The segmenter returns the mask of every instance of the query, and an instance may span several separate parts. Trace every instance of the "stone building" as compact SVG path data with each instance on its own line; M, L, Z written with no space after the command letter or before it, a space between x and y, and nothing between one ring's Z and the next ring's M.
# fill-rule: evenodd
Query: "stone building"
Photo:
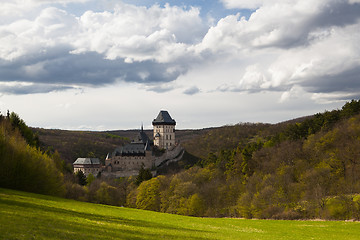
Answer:
M176 121L173 119L171 117L167 111L160 111L156 119L154 119L152 123L153 127L153 129L154 145L160 148L161 149L167 149L172 148L174 147L176 142L175 139L175 129Z
M73 163L74 171L75 173L79 171L81 171L87 176L90 174L94 175L96 177L100 171L101 171L102 167L100 160L97 158L79 158Z
M137 173L141 166L145 168L152 168L154 164L154 157L152 152L152 148L153 144L146 134L142 128L137 137L128 144L121 147L115 149L113 153L109 154L108 155L105 161L106 172L131 172L135 171Z

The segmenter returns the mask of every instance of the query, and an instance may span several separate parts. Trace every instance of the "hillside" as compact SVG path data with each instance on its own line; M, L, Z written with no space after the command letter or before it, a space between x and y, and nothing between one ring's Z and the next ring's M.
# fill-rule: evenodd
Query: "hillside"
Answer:
M134 209L116 207L80 202L58 198L3 189L0 188L0 239L74 239L78 240L99 239L257 239L261 240L278 239L294 240L299 239L336 239L356 240L360 234L360 222L352 222L281 221L230 219L195 218Z
M76 131L53 129L32 128L33 132L38 136L41 148L51 152L58 151L61 157L68 163L72 163L79 157L96 157L102 160L104 160L108 152L113 152L115 148L131 141L137 135L139 130L125 130L103 131ZM202 130L177 130L176 134L177 140L184 142L210 130L208 129L204 129ZM145 130L146 134L151 137L153 133L152 130Z
M196 216L262 218L267 219L307 219L311 218L334 219L360 219L360 164L359 160L360 150L360 101L353 101L344 105L342 109L321 113L295 121L276 125L254 125L248 124L212 130L203 136L191 140L200 148L193 147L191 153L200 157L193 167L181 172L157 177L142 183L138 188L134 188L127 196L127 206L170 213ZM236 127L245 129L247 125L251 126L250 131L243 131L238 139L238 146L231 145L233 133Z
M79 157L96 157L102 160L106 157L107 153L112 152L117 147L127 143L136 136L139 130L124 130L102 131L77 131L54 129L32 128L32 130L39 139L39 143L42 149L52 152L56 150L67 163L73 163ZM193 164L200 158L206 158L210 152L216 152L222 149L227 149L236 148L240 142L244 145L262 131L263 136L283 129L289 124L295 122L300 122L307 118L300 118L276 124L265 124L259 123L255 124L249 123L241 123L233 125L218 127L199 129L176 130L176 138L189 153L188 158L196 158L192 160L185 161L184 165ZM148 136L152 136L153 130L144 130Z

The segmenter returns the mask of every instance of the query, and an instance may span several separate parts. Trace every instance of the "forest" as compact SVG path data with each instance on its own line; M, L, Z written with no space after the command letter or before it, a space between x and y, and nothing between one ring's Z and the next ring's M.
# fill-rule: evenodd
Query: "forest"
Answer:
M235 217L265 219L322 219L337 220L360 219L360 101L352 100L339 109L325 112L278 124L242 123L235 125L206 130L200 134L195 134L182 143L186 153L181 161L159 171L161 175L152 177L147 169L142 169L137 177L114 179L97 178L91 175L87 178L81 174L74 175L69 167L56 151L49 151L42 149L36 134L30 133L25 123L14 113L1 116L0 143L0 155L1 173L0 187L51 194L84 201L143 209L183 215L210 217Z

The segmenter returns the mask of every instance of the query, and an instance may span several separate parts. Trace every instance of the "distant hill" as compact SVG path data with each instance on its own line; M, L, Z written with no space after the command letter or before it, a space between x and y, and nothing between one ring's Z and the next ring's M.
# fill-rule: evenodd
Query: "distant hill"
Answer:
M129 130L97 131L78 131L54 129L35 128L31 128L34 133L38 136L41 148L51 152L57 150L62 158L68 163L73 163L78 157L96 157L104 161L107 154L114 151L115 148L130 142L138 133L139 129ZM245 143L257 134L260 130L268 133L272 131L278 131L286 127L286 125L295 122L300 122L309 117L304 117L277 124L247 123L241 123L234 125L230 125L218 127L199 129L176 130L176 138L190 154L198 158L207 157L209 152L215 152L224 149L229 149L237 147L240 141ZM149 137L153 135L153 130L144 130Z
M38 136L41 148L51 152L57 150L62 158L68 163L72 163L79 157L96 157L102 160L104 160L106 156L109 152L113 152L115 148L123 145L129 142L137 135L139 130L125 130L103 131L75 131L54 129L32 128L32 131ZM211 130L209 129L204 129L200 130L176 130L176 138L181 142L185 142L190 140ZM146 133L150 138L154 132L151 130L145 130Z

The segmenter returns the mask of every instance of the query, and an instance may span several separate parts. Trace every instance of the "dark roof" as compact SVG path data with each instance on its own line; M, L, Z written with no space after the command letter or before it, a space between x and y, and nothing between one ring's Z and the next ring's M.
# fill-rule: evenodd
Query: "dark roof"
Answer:
M113 152L112 157L117 156L145 156L145 151L150 151L153 144L153 143L148 137L142 128L141 130L135 139L129 144L127 144L122 147L118 148Z
M74 164L85 165L96 165L100 164L100 160L97 158L79 158L72 164L76 165Z
M147 135L142 129L138 134L136 138L132 140L132 143L138 143L147 144L145 143L150 142L150 140Z
M152 124L155 125L176 125L176 121L173 119L171 117L167 111L161 110L156 119L153 120Z
M146 147L144 144L140 143L131 143L126 145L125 145L122 147L115 149L115 151L113 153L113 157L116 156L145 156L145 153Z

